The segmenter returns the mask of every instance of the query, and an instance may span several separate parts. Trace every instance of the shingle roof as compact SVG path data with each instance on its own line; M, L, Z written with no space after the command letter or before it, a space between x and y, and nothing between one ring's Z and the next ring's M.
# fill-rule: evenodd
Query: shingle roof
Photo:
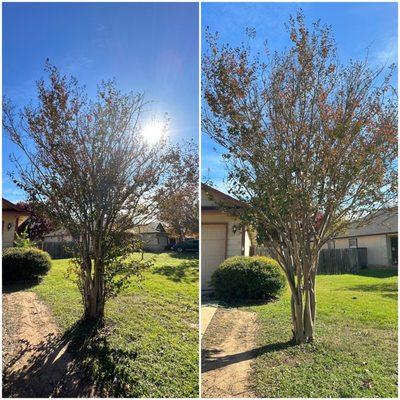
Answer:
M375 216L364 225L360 227L358 223L355 223L349 227L348 231L343 234L337 236L337 238L344 237L364 236L380 234L398 233L398 212L397 208L389 209L377 212Z
M20 207L4 198L2 198L2 208L3 212L6 211L11 211L29 216L30 214L29 212Z
M202 183L201 186L202 191L207 194L207 196L212 202L215 198L215 200L221 202L219 203L224 203L230 206L240 207L243 206L243 203L236 199L206 184ZM217 208L215 204L215 206L209 206L205 205L204 207L202 204L202 209L213 208Z

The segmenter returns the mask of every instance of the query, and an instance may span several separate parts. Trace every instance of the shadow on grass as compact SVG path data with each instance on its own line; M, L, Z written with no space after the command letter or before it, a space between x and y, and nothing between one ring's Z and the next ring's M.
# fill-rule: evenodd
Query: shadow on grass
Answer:
M373 292L381 294L383 297L396 298L398 289L397 287L397 283L393 282L389 282L385 283L368 284L362 285L362 284L349 287L345 288L350 291L358 291L369 292L369 293Z
M181 253L175 252L170 252L166 253L172 258L175 258L185 260L198 260L199 258L199 252L185 252Z
M271 297L263 299L258 299L236 300L232 300L230 301L218 299L218 298L213 296L209 296L205 299L204 303L210 302L211 303L218 303L219 308L227 308L225 309L233 308L237 308L255 306L263 305L275 302L280 299L277 297Z
M152 272L158 274L168 277L166 278L175 282L181 282L183 281L188 283L198 281L198 264L197 260L188 260L176 265L163 265L153 268Z
M20 343L21 349L18 353L3 369L3 397L92 397L100 393L110 393L116 397L124 396L126 384L123 379L117 379L122 365L129 360L134 360L137 356L136 352L115 349L110 346L108 339L109 333L106 327L98 323L88 322L80 320L62 335L48 335L40 343L32 345L28 342Z
M40 284L41 280L42 279L38 279L36 280L19 282L7 283L7 284L3 282L3 293L8 293L8 294L20 291L28 290Z
M361 269L357 275L361 276L379 278L387 278L391 277L396 276L398 275L398 271L397 268L378 268L372 269L374 268L368 269Z
M244 361L253 359L262 355L286 349L290 347L295 346L295 344L291 339L290 341L274 343L263 346L258 348L235 354L224 356L220 356L220 351L216 349L206 349L202 350L202 366L201 368L202 372L206 372L222 368L229 365Z

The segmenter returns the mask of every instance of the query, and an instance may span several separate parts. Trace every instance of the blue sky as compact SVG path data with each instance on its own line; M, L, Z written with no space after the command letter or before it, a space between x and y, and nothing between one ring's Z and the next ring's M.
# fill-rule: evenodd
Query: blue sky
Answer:
M397 3L309 3L203 3L202 8L202 51L207 50L204 35L204 29L208 26L211 32L218 31L221 42L233 45L240 44L245 38L246 27L254 27L257 32L257 40L251 43L262 49L263 41L267 39L270 50L282 50L290 44L289 38L284 26L290 15L295 15L296 11L301 8L304 12L307 23L320 19L322 23L331 25L338 49L338 54L343 64L350 59L364 59L368 47L370 62L378 64L391 63L397 63ZM207 136L202 135L202 179L211 180L215 186L224 191L225 187L224 181L226 174L220 155L221 151L215 143ZM393 84L397 84L396 77Z
M100 80L115 78L119 87L125 91L145 91L148 100L152 100L152 115L162 116L166 112L170 118L169 134L173 142L179 142L185 138L198 140L198 5L193 3L91 3L37 3L3 3L3 95L9 97L19 107L35 99L35 81L44 76L43 67L46 58L66 72L77 77L80 83L86 85L89 95L93 95ZM9 154L18 150L3 133L3 196L12 201L17 201L24 198L24 194L16 188L7 175L13 167L9 160Z

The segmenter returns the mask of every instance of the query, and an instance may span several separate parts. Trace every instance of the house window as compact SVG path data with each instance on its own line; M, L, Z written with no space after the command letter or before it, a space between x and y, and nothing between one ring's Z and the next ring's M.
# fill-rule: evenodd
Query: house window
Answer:
M356 248L358 247L357 238L349 238L349 248Z

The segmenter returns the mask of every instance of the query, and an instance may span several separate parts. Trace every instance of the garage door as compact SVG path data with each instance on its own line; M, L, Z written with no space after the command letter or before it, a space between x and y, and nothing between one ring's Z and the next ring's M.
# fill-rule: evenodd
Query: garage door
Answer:
M226 246L226 224L202 224L201 249L201 278L202 290L209 289L211 276L214 271L225 258Z

